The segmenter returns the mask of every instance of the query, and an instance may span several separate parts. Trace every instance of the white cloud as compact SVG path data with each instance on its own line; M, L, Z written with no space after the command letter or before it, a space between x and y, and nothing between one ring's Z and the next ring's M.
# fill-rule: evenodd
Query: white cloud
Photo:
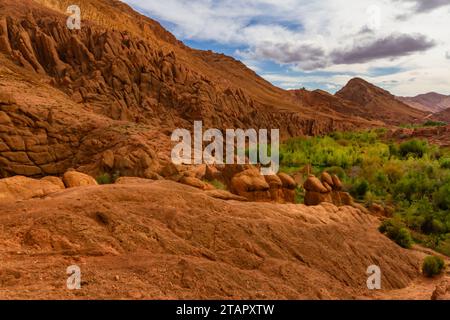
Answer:
M317 70L337 72L341 77L316 76L317 83L329 83L357 75L381 83L398 80L388 87L394 94L414 95L428 90L439 91L450 95L450 61L445 55L450 49L450 38L447 33L450 28L449 10L450 6L438 6L420 13L414 13L414 2L422 4L423 0L380 0L375 2L371 0L246 0L166 0L162 1L134 0L122 0L140 9L155 19L170 22L172 32L181 40L213 41L226 46L241 47L236 52L237 57L251 64L252 69L266 77L268 81L273 81L261 66L261 61L270 60L293 70ZM409 50L408 55L402 53L401 48L395 48L396 56L387 54L374 55L371 59L360 59L366 63L336 64L336 62L358 62L347 59L334 60L332 54L350 48L360 49L361 43L374 43L378 40L392 38L395 42L386 42L391 46L396 44L393 34L409 36L414 35L423 35L425 39L435 41L435 46L430 49L426 46L419 50ZM405 71L391 75L372 77L368 76L371 69L397 67ZM307 79L281 82L286 88L295 83L301 83L311 80ZM363 50L359 50L364 54L371 53Z

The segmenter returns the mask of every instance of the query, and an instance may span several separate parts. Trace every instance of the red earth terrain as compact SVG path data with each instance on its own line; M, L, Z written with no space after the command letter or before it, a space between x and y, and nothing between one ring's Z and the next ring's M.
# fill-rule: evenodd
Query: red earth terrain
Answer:
M194 50L186 46L153 20L139 14L117 0L77 0L83 14L82 29L71 31L66 26L66 8L73 3L68 0L0 0L0 299L336 299L431 298L433 292L448 276L426 281L419 272L424 249L405 250L377 231L381 219L355 207L326 204L311 207L288 203L295 187L290 177L273 176L267 181L248 170L233 184L246 187L248 180L262 189L249 189L247 198L211 187L197 178L197 173L175 166L170 162L171 134L175 128L192 128L193 120L201 120L208 128L280 128L282 140L294 136L327 134L332 131L394 126L403 123L420 123L429 118L429 113L414 109L396 99L389 93L360 79L354 79L335 95L319 91L288 91L275 87L235 59L209 51ZM82 273L82 289L73 291L66 289L66 267L78 264ZM367 290L367 267L378 264L382 271L382 291ZM95 177L103 173L124 176L114 184L98 186L92 177L78 176L71 168ZM255 202L262 194L270 194L276 202ZM225 178L232 184L235 173L223 168ZM208 167L202 176L217 174ZM437 134L447 140L448 130Z

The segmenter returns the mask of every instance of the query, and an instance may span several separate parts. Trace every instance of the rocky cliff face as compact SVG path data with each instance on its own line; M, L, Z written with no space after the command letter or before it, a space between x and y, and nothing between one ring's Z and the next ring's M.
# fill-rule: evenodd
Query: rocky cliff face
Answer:
M0 104L2 127L0 134L0 146L1 176L20 174L31 176L62 173L69 167L89 166L88 170L101 170L100 163L104 152L108 151L109 158L119 157L109 166L109 170L122 170L141 175L152 166L150 159L167 156L170 145L168 134L176 127L191 128L192 120L203 120L205 126L217 128L280 128L283 136L309 135L373 125L370 121L337 113L329 116L325 111L313 110L292 98L290 94L267 83L234 59L209 52L196 51L186 47L154 21L138 14L122 3L112 0L88 0L80 2L83 16L82 30L67 29L65 11L68 1L32 0L17 1L0 0L0 55L3 63L0 93L2 97ZM127 138L138 142L126 143ZM130 157L131 151L139 154ZM140 168L133 171L132 166Z

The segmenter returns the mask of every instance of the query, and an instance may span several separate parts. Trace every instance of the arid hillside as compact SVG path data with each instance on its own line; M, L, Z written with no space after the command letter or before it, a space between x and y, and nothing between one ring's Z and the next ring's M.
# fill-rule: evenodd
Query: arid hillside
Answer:
M448 108L436 114L435 115L436 119L437 119L444 122L450 123L450 108Z
M446 109L450 108L450 96L448 96L433 92L425 94L421 94L414 97L398 97L399 100L403 102L416 109L434 113L437 113Z
M388 124L397 124L422 123L430 113L413 108L404 103L397 100L395 96L385 90L375 86L364 80L359 78L354 78L348 82L346 86L336 93L336 96L342 99L348 100L362 107L367 113L366 117L380 120Z
M0 298L144 298L197 299L201 298L252 299L332 299L369 297L373 294L366 286L368 265L377 264L383 269L383 291L386 295L393 290L407 287L418 279L421 254L401 248L377 231L378 219L351 207L338 208L329 203L314 207L290 204L285 205L221 200L213 198L206 192L169 181L126 179L110 186L91 186L68 189L39 198L20 202L8 202L1 205L0 224L3 230L0 236L0 256L2 263L0 270ZM73 264L80 266L82 273L82 290L76 292L65 289L65 268ZM422 293L427 298L431 298L432 288Z

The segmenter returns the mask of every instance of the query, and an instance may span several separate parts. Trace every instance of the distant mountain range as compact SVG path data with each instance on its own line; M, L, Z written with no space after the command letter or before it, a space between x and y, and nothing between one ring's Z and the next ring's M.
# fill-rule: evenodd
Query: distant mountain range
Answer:
M397 97L397 99L405 103L414 108L425 111L429 112L436 113L443 111L446 109L450 108L450 96L443 95L435 92L429 92L431 93L421 94L414 97Z

